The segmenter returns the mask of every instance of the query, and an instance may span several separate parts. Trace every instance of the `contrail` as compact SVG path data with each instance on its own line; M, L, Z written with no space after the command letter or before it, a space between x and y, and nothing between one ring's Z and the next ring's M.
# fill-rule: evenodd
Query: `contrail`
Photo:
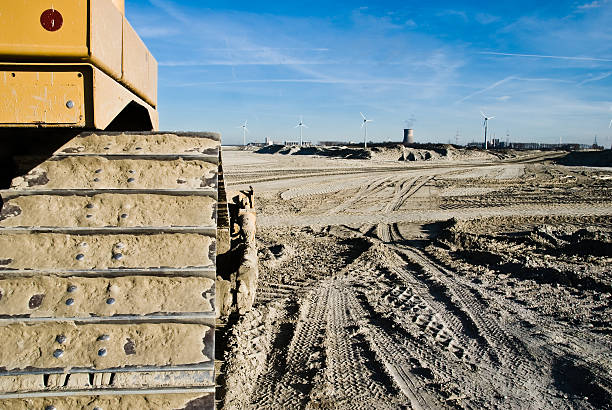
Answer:
M507 53L499 52L480 52L479 54L507 56L523 57L540 58L557 59L566 60L591 61L612 62L612 59L588 57L561 56L548 55L530 54Z

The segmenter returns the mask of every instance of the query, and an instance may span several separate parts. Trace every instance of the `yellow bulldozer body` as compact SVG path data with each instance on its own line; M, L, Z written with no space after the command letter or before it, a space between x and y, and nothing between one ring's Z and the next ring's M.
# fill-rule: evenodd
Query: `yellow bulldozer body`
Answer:
M158 130L157 97L157 62L124 16L123 2L119 0L13 0L0 2L0 127L71 127L107 129L124 110L130 109L131 120L137 122L132 128Z

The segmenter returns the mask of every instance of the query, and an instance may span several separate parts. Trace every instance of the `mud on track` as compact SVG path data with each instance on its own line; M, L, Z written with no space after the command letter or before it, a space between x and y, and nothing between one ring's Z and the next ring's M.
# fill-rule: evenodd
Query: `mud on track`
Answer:
M248 181L258 193L260 277L255 309L228 329L228 346L223 367L225 386L219 408L390 408L611 408L612 398L612 184L610 169L557 166L535 152L511 161L453 162L401 165L394 161L339 160L302 156L298 159L240 152L224 153L229 184Z

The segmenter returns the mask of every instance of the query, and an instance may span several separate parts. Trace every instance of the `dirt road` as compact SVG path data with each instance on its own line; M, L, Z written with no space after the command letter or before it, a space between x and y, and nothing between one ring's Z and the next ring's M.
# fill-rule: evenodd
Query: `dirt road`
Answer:
M494 158L412 163L378 160L347 160L306 156L268 155L226 150L224 157L226 179L233 189L253 186L257 194L260 274L256 306L249 314L227 325L227 347L222 378L225 388L218 399L221 407L236 408L612 408L612 382L612 169L562 166L551 163L549 154L533 153L503 161Z

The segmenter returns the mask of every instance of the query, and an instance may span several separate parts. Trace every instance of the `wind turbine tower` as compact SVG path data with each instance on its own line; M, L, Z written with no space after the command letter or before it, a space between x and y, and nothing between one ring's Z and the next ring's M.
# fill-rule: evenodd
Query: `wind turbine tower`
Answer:
M487 134L488 126L488 121L496 117L492 116L490 117L481 111L480 112L484 119L483 128L484 126L484 149L487 150L488 148Z
M364 114L360 112L361 115L363 119L361 127L364 129L364 148L367 148L367 124L368 122L372 122L374 120L367 119L365 115Z
M237 128L242 128L243 132L243 146L246 146L246 133L248 132L247 125L247 121L249 120L245 120L244 124Z
M303 118L301 115L300 118L298 125L297 124L295 128L300 128L300 141L299 145L302 146L303 144L303 128L309 128L304 124L303 119Z

